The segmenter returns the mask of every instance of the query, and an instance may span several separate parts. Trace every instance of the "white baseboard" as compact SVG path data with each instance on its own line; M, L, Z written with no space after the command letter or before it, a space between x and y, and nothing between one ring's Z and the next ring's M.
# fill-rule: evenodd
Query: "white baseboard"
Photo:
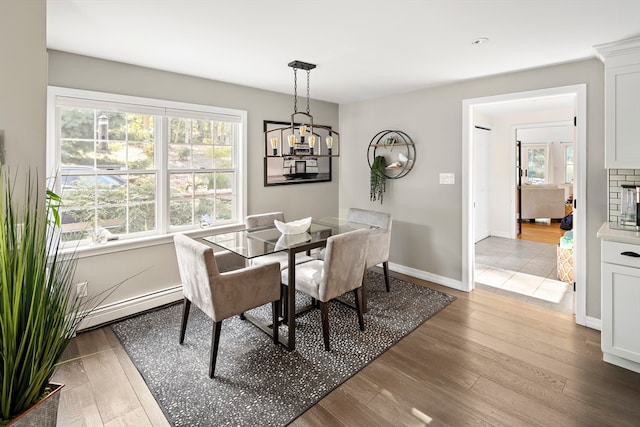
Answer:
M389 263L389 269L393 271L411 276L435 283L444 286L452 288L458 290L463 291L461 281L452 279L447 277L438 275L409 267L393 263Z
M507 231L503 232L499 231L492 231L491 233L491 237L497 237L509 239L514 239L513 235Z
M133 298L98 307L88 316L80 324L79 330L85 329L110 322L170 303L183 299L182 285L178 285L167 289L143 295Z
M640 363L639 363L626 359L613 355L609 353L603 353L603 360L608 363L616 365L635 372L640 373Z
M592 317L586 316L585 319L585 326L596 330L601 331L602 329L602 323L601 319L594 318Z

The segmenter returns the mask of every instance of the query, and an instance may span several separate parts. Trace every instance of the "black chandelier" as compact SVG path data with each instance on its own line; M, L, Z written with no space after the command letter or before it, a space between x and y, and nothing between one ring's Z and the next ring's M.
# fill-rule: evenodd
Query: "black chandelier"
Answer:
M339 156L339 134L329 126L314 124L314 120L310 110L310 73L317 65L296 60L287 65L293 69L294 77L294 85L293 112L290 119L290 126L266 130L265 140L270 144L271 150L266 156L310 156L321 157L328 156L335 157ZM297 100L297 70L306 70L306 111L299 111Z

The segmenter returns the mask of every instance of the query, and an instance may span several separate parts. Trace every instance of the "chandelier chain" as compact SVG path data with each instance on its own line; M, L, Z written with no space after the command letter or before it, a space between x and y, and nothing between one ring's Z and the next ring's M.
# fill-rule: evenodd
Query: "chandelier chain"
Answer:
M293 67L294 75L294 113L296 113L298 112L297 105L297 68Z
M310 114L310 70L307 70L307 106L306 113L309 114Z

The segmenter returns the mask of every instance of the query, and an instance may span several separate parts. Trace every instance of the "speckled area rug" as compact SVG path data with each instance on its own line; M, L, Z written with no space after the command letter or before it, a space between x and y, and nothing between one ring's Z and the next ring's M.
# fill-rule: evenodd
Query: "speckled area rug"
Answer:
M336 301L329 304L331 352L324 351L319 310L312 310L297 317L296 350L291 352L273 344L270 337L250 323L235 316L223 322L215 378L208 378L208 361L213 321L192 305L184 345L178 343L182 304L170 306L113 324L112 328L163 410L170 423L175 426L282 426L288 424L332 390L357 372L406 335L453 301L455 297L391 277L391 293L386 293L382 274L369 271L368 276L368 311L365 315L365 332L359 331L356 311ZM270 304L250 312L254 315L268 319L270 315ZM298 292L297 303L308 304L310 300ZM287 327L281 325L280 332L285 335Z

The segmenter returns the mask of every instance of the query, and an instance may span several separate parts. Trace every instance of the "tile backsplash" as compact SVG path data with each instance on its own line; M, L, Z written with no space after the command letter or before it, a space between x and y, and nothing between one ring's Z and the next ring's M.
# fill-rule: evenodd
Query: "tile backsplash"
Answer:
M609 221L614 222L618 222L620 215L621 193L621 184L640 185L640 169L610 169L608 177L609 183Z

